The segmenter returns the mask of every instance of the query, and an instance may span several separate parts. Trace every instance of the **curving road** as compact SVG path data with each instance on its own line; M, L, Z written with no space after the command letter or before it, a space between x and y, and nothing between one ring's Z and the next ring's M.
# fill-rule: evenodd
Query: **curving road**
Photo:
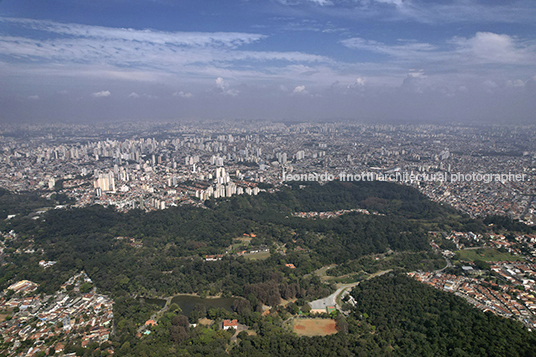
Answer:
M320 299L310 302L310 305L312 309L324 309L328 306L336 306L337 308L336 300L339 295L342 291L348 287L352 287L357 285L360 283L352 283L354 284L349 284L336 290L334 293L325 298Z
M324 309L328 306L334 306L338 309L340 308L337 303L337 299L342 292L346 289L352 287L356 286L360 283L358 282L354 283L342 285L332 294L327 297L310 302L309 304L313 310L318 309ZM371 275L368 279L378 276L382 275L391 271L391 269L379 272Z

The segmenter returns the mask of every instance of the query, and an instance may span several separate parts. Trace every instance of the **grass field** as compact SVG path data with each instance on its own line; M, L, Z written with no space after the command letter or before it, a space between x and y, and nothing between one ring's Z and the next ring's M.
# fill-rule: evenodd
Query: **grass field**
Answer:
M367 274L363 272L358 272L360 273L352 273L337 277L328 277L324 280L331 282L341 284L349 284L363 280L366 278Z
M454 252L460 256L460 260L465 260L470 261L481 260L489 262L492 261L509 261L524 260L523 258L515 256L509 253L503 253L495 249L487 248L480 249L462 250Z
M239 237L237 238L233 238L232 243L228 248L229 249L232 251L237 251L240 247L249 246L252 238L247 237Z
M266 259L270 256L270 252L263 252L263 253L245 254L243 255L245 259L254 260L262 260Z
M294 319L292 322L293 331L300 336L324 336L333 334L337 333L336 324L335 320L329 319L317 319L310 318L306 319Z
M203 319L199 319L198 323L201 325L211 326L213 323L215 321L207 318L201 318Z
M247 237L236 237L238 238L233 238L233 243L239 243L249 245L252 239L253 238Z

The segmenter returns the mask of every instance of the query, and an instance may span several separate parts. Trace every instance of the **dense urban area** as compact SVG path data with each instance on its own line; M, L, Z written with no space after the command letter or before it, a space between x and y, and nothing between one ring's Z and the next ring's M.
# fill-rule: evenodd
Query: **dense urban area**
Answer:
M385 180L411 185L435 201L448 204L472 216L502 215L534 225L536 157L535 128L514 126L376 125L337 123L311 124L233 123L206 123L199 124L112 125L98 128L74 125L16 126L2 128L1 186L14 192L33 190L51 194L64 194L73 199L76 208L93 204L112 205L121 211L136 208L150 210L185 204L201 205L208 199L244 194L255 195L268 184L273 188L292 180L326 181L331 180Z
M272 123L239 121L180 124L48 125L2 126L0 134L0 219L0 356L91 356L226 355L315 356L327 351L333 355L465 355L530 355L536 345L536 199L536 128L532 126L380 125L345 123ZM476 325L461 338L450 326ZM491 331L503 336L496 342Z

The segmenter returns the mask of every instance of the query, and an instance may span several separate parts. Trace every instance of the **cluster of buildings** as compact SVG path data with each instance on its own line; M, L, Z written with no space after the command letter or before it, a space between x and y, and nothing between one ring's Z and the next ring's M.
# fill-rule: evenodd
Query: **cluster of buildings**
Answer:
M0 128L0 186L16 192L37 190L47 197L55 193L64 193L76 200L75 206L98 204L115 206L120 210L139 208L147 210L160 209L183 204L202 205L205 200L243 194L256 195L265 187L278 186L287 183L285 177L312 177L320 181L326 178L381 179L414 186L435 201L449 204L473 216L504 215L533 224L536 207L534 177L536 170L536 127L408 125L374 125L355 123L311 123L287 124L263 122L229 122L223 123L140 124L127 123L90 128L76 125L8 126ZM499 179L485 180L476 178L509 174L524 180ZM460 173L473 175L471 180L451 179Z
M206 255L204 260L208 262L211 261L218 261L222 259L225 255L248 256L257 254L268 253L270 252L270 248L266 245L262 244L257 246L251 246L243 250L237 250L236 252L232 245L226 250L225 254ZM249 245L248 241L245 245Z
M464 298L469 302L485 312L489 311L501 316L509 318L514 318L522 322L530 328L536 328L536 292L534 282L536 275L536 265L519 262L496 262L492 267L492 271L496 272L505 280L500 283L491 282L482 277L470 276L475 274L468 273L467 276L448 274L441 272L413 272L408 274L417 280L441 290L453 293ZM472 267L467 266L464 270L471 271Z
M412 272L408 274L417 280L442 290L453 293L463 298L483 311L489 311L504 317L517 319L531 329L536 328L536 265L533 260L536 255L536 235L528 234L496 234L492 233L476 234L469 232L458 232L454 231L450 233L438 232L429 232L434 237L431 246L437 251L442 251L448 263L446 268L433 272ZM456 245L459 255L449 250L442 250L436 242L436 237L448 240ZM515 256L519 260L513 261L494 261L498 259L505 259L504 253L509 253ZM451 258L459 260L457 270L444 270L452 267ZM488 260L486 264L476 261L465 260L465 255L484 260Z
M536 235L532 234L511 234L507 237L503 234L490 233L478 234L471 232L461 232L453 231L449 233L443 232L429 232L434 238L432 242L432 248L439 250L439 246L435 243L435 237L441 238L450 241L455 245L457 250L469 249L493 248L517 255L529 257L536 257ZM443 250L443 254L451 258L455 253L448 250Z
M343 210L323 212L309 211L311 212L296 212L291 215L302 218L317 219L315 218L323 219L327 219L337 217L347 213L353 212L357 212L368 215L371 213L365 209L350 209L348 210Z
M26 294L31 293L37 289L39 285L33 282L26 280L22 280L20 281L15 283L11 285L6 289L15 292L13 293Z
M143 242L142 240L129 237L124 237L120 236L115 238L116 240L124 242L128 245L134 248L139 248L143 247Z
M18 285L29 285L25 280L8 287L16 293L10 296L4 292L0 298L0 310L9 315L0 322L0 332L3 337L5 350L0 351L4 356L16 356L20 355L33 356L42 353L61 352L69 342L79 344L83 347L95 342L102 346L109 338L113 325L113 300L103 295L98 294L92 289L88 292L82 292L84 283L90 284L91 280L83 272L72 277L54 295L32 295L32 291L17 289Z
M57 263L56 261L48 261L42 260L39 262L39 266L45 269L50 267Z
M530 257L536 257L536 235L528 234L521 234L510 238L510 240L503 235L499 234L488 234L490 246L498 249L503 248L508 252L520 255L524 255Z
M446 182L440 186L431 184L427 185L421 185L421 191L435 201L450 205L468 214L473 217L478 217L492 215L506 216L523 221L530 225L534 225L534 213L536 209L536 201L534 201L534 189L531 183L523 183L504 180L505 181L495 181L487 183L475 181L455 182Z

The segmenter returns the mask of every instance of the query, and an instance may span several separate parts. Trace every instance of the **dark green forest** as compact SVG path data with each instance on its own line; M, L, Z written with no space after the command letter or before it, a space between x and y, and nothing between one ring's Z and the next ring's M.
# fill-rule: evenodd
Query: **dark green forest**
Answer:
M0 219L4 219L11 214L18 214L27 215L39 208L52 207L55 202L43 198L36 193L31 193L15 194L5 189L0 188Z
M275 193L256 196L241 196L209 203L210 209L204 209L186 206L148 213L137 210L120 213L111 208L93 206L82 209L50 210L37 220L21 215L2 223L2 231L16 230L20 238L9 243L8 253L30 246L43 249L43 255L11 254L9 260L14 263L0 268L0 287L5 287L14 277L31 279L39 283L43 292L52 292L76 271L83 269L96 281L99 288L117 295L132 293L153 296L209 291L213 294L219 292L235 295L243 295L243 285L271 281L273 275L291 277L284 263L293 263L297 269L292 272L295 279L325 265L346 263L370 254L383 253L387 250L417 252L430 250L427 234L429 228L486 229L483 224L460 215L451 209L429 201L417 191L408 187L380 182L347 184L334 182L327 185L312 184L305 189L289 188ZM272 256L265 261L247 262L241 257L227 256L221 261L207 264L203 260L204 255L222 253L232 243L232 239L251 232L257 235L253 243L264 244L272 249ZM292 217L291 213L298 211L340 209L345 208L369 208L385 215L365 215L358 213L350 213L335 219L313 220ZM143 242L143 248L132 248L115 237L131 237ZM57 265L45 271L37 266L40 259L58 261ZM276 253L278 247L284 247L286 255ZM164 276L162 271L174 271Z
M432 288L400 274L388 274L363 282L351 292L356 301L356 305L348 317L338 317L339 334L324 337L298 338L289 334L281 334L276 331L267 333L261 336L245 336L233 351L233 355L244 356L451 356L536 356L536 335L526 330L521 323L479 311L457 296Z
M210 356L279 356L283 357L304 356L449 356L536 356L536 335L526 330L521 323L478 310L459 297L422 284L402 274L394 273L364 281L351 292L357 303L346 317L340 313L335 317L338 333L323 337L299 337L282 327L282 322L291 316L293 306L274 308L271 316L263 318L259 312L252 311L249 301L236 305L233 313L214 310L200 312L197 316L210 317L219 320L223 318L234 318L255 328L256 334L238 333L238 342L229 349L226 344L231 335L228 331L188 326L186 317L170 312L160 320L150 336L140 339L126 338L118 351L121 355L156 356L169 355ZM134 330L127 322L122 328Z

